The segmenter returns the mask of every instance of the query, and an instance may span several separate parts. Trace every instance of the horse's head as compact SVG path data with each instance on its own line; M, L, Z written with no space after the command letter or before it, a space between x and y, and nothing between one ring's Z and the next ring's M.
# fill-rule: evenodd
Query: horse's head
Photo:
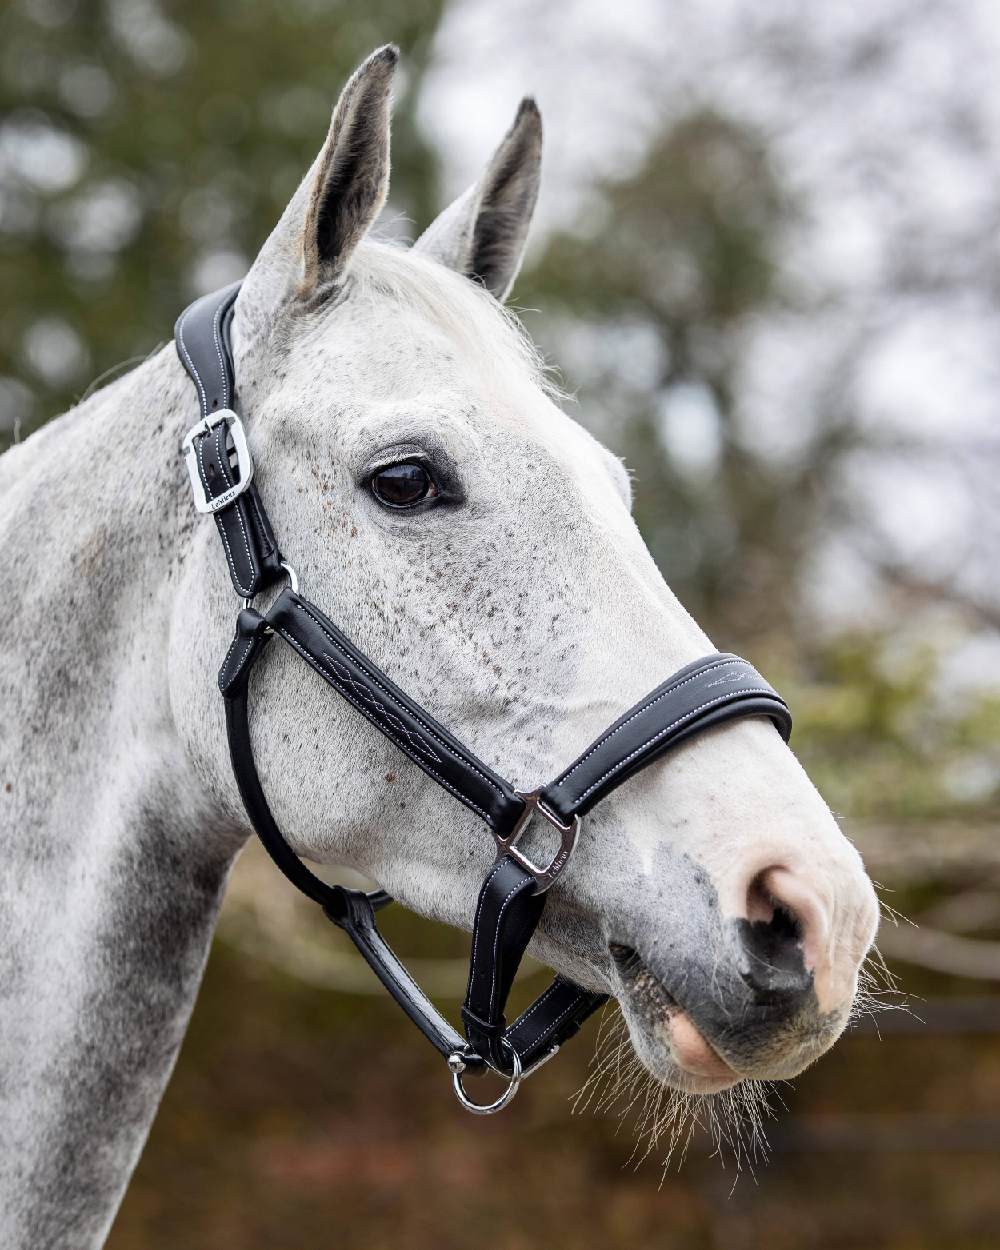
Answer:
M664 582L631 518L629 478L620 463L555 405L531 347L500 304L516 274L537 192L541 136L539 113L528 100L483 175L408 251L366 240L388 190L388 98L396 52L385 48L362 65L341 96L325 146L244 283L233 324L239 398L271 518L306 590L373 659L500 772L526 790L555 776L599 730L670 672L712 648ZM534 950L574 980L619 998L637 1055L657 1079L694 1092L721 1089L743 1077L792 1077L832 1044L845 1024L876 924L876 900L859 857L772 724L752 719L711 730L624 784L588 817L575 857L552 891ZM255 700L269 709L254 726L260 770L276 814L303 856L358 867L419 912L467 928L494 847L481 822L425 777L286 649L275 649L255 678ZM214 538L200 533L188 571L191 609L178 634L204 635L204 584L219 585L217 641L228 628L229 608ZM175 708L197 748L218 737L202 674L211 652L194 651L198 672L175 682ZM217 771L236 810L227 767Z

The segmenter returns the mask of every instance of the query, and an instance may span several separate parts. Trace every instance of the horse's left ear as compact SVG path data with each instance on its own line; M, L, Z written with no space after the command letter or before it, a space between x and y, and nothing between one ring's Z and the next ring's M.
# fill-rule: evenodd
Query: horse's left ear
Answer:
M541 117L533 98L523 99L513 124L478 181L437 218L414 244L414 250L425 254L483 284L499 300L506 298L521 266L528 233L538 194L542 141Z

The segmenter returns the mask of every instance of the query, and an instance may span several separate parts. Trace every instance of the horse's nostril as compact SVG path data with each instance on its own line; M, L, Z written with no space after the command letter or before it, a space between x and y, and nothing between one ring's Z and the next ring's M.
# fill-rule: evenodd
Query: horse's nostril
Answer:
M737 920L737 932L740 945L740 975L760 1001L783 1000L805 994L812 987L813 975L807 965L804 950L808 917L802 917L774 893L772 887L783 870L771 870L757 875L751 883L747 897L747 918Z

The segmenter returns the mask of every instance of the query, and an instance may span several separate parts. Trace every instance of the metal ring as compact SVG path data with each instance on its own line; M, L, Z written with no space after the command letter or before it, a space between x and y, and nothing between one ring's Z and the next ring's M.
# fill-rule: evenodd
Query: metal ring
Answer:
M466 1069L460 1051L449 1056L448 1063L452 1071L454 1092L461 1105L468 1111L476 1115L490 1115L499 1112L511 1102L517 1091L522 1077L522 1064L518 1051L503 1037L502 1044L509 1051L512 1061L513 1072L507 1088L495 1101L489 1104L478 1104L468 1098L462 1082L462 1072Z
M292 565L283 560L279 563L288 576L289 586L293 593L298 593L299 586L296 572Z
M299 588L297 574L293 566L282 559L280 563L281 568L284 569L288 577L289 587L293 593L298 593ZM254 596L251 596L242 598L242 606L244 610L250 607L253 601Z

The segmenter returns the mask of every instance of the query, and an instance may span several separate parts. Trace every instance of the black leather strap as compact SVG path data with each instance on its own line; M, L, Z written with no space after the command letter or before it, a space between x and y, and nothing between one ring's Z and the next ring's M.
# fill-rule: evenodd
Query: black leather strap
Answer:
M541 791L542 800L565 822L588 811L624 781L685 740L712 727L741 717L758 716L769 717L787 742L792 728L791 714L783 699L747 661L727 653L718 653L699 660L678 671L630 709L583 752L560 776Z
M516 1050L524 1071L577 1032L586 1019L608 999L560 977L508 1028L504 1011L519 965L540 920L548 894L536 892L535 879L507 855L495 861L480 892L473 927L472 950L467 991L461 1012L469 1045L498 1071L510 1074L513 1067L511 1050Z
M238 281L229 286L201 297L185 309L175 324L175 343L182 363L195 384L202 418L206 418L219 409L231 409L234 398L234 384L232 354L229 342L229 332L234 307L241 285Z
M576 1034L588 1018L608 1000L609 996L587 990L558 975L545 992L522 1013L506 1031L507 1040L517 1051L525 1071Z
M287 588L279 595L266 617L269 625L333 687L434 780L492 827L502 830L512 828L524 805L511 786L464 746L428 712L407 695L361 653L315 605Z
M311 872L294 852L277 825L262 788L255 763L248 721L248 682L254 664L263 652L269 638L266 619L252 609L244 609L239 616L236 635L225 660L218 680L225 696L227 732L234 775L252 826L277 867L296 888L322 907L327 917L344 930L397 1003L444 1057L460 1051L470 1072L484 1066L481 1057L469 1053L464 1039L429 1001L377 929L374 911L392 901L389 895L379 890L370 894L327 883Z
M468 986L461 1013L470 1045L502 1072L510 1069L510 1055L504 1050L503 1037L506 1027L504 1008L525 950L539 922L547 896L536 892L535 879L507 855L497 860L487 875L480 893L474 920Z
M199 475L207 500L217 498L238 483L238 470L230 463L228 426L223 422L211 424L214 415L231 409L234 402L234 385L229 337L233 310L240 287L238 283L197 300L177 320L174 338L181 360L196 386L202 420L208 423L204 432L193 438L194 453ZM246 599L282 578L281 554L255 484L252 480L242 493L214 514L235 590Z

